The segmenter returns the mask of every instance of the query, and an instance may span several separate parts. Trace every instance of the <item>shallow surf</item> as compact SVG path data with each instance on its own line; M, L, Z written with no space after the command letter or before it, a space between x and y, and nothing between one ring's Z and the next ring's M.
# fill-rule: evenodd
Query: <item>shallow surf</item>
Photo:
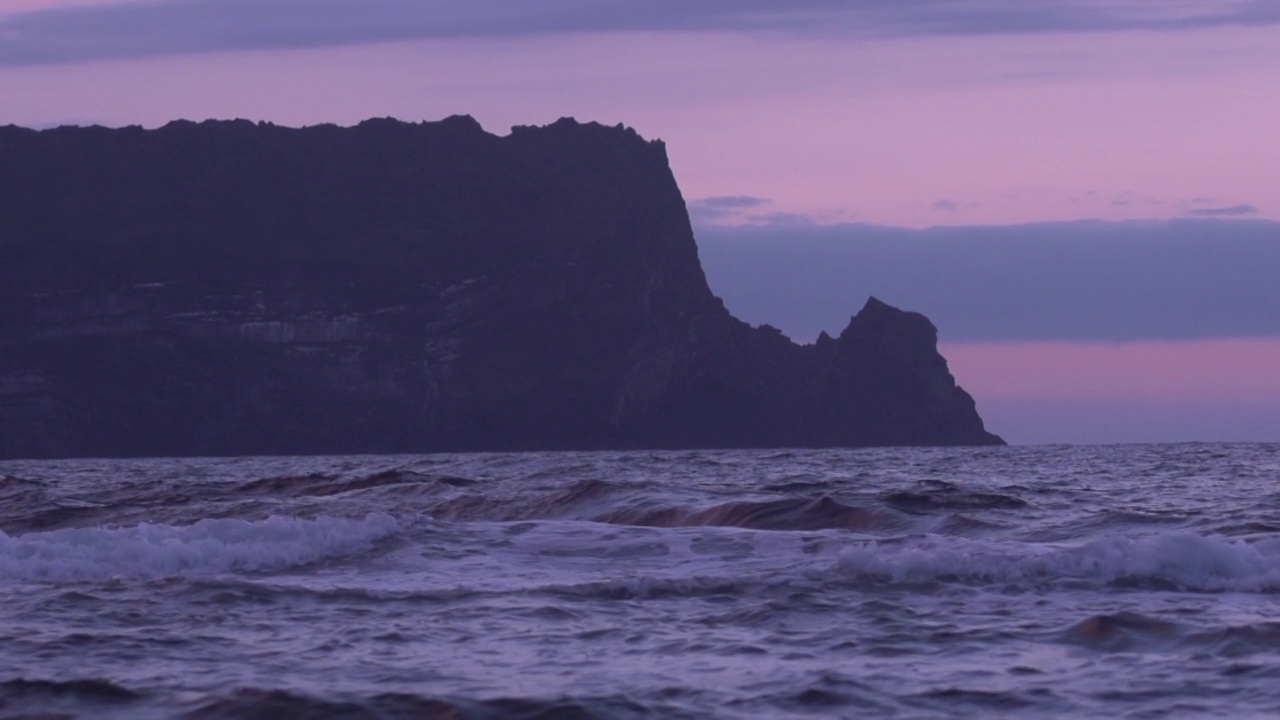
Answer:
M970 717L975 715L1264 717L1280 710L1280 445L1193 444L1158 446L498 454L366 457L89 460L0 463L0 717L171 718L337 717L352 718L768 718L798 716Z

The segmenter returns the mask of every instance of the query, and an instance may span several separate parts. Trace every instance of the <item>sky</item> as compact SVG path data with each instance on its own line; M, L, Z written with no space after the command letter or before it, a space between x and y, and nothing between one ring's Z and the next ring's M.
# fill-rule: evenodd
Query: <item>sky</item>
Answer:
M0 0L0 123L44 128L63 124L160 125L177 118L247 118L294 126L389 116L422 121L469 113L493 133L568 116L633 127L646 137L663 139L689 208L712 289L748 322L770 322L804 343L821 330L837 333L868 295L929 316L938 325L944 354L991 429L1018 443L1280 440L1280 306L1271 279L1280 276L1280 98L1280 1L1259 0L539 0Z

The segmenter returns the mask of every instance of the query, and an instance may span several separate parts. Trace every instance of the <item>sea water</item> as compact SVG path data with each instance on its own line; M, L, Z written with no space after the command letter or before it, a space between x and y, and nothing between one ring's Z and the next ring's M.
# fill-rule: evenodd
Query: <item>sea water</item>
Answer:
M0 462L0 718L319 718L1280 717L1280 444L1186 444L1100 447L558 453L282 458L22 461Z

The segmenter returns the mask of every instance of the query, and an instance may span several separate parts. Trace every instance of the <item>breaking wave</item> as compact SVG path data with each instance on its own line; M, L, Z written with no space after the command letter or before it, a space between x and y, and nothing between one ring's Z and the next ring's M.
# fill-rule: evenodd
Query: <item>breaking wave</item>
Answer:
M1076 546L1067 546L972 539L935 535L918 536L896 541L858 543L842 550L837 564L841 570L856 577L890 583L926 583L941 582L1051 585L1066 584L1101 584L1141 587L1168 587L1182 590L1280 592L1280 538L1268 538L1256 542L1184 533L1167 533L1145 537L1104 537Z
M71 528L13 536L0 532L0 576L13 579L47 581L90 580L118 577L158 577L276 570L356 554L401 531L400 523L388 514L371 514L361 519L326 517L307 519L273 516L262 520L204 519L186 527L147 523L121 528Z

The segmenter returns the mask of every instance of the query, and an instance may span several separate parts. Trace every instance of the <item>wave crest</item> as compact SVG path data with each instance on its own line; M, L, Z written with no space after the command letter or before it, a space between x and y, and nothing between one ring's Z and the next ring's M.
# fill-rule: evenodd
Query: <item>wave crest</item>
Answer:
M1165 586L1183 590L1280 592L1280 537L1254 542L1184 533L1168 533L1144 537L1105 537L1077 546L1071 546L979 540L933 535L914 537L898 542L866 542L843 549L837 566L855 577L895 583L947 582L1029 584L1089 583L1128 586Z
M120 576L158 577L276 570L312 563L323 559L355 555L402 530L397 520L387 514L370 514L363 518L320 517L312 519L271 516L262 520L204 519L186 527L148 523L118 528L73 528L11 536L0 531L0 576L21 580L54 581L103 579Z

